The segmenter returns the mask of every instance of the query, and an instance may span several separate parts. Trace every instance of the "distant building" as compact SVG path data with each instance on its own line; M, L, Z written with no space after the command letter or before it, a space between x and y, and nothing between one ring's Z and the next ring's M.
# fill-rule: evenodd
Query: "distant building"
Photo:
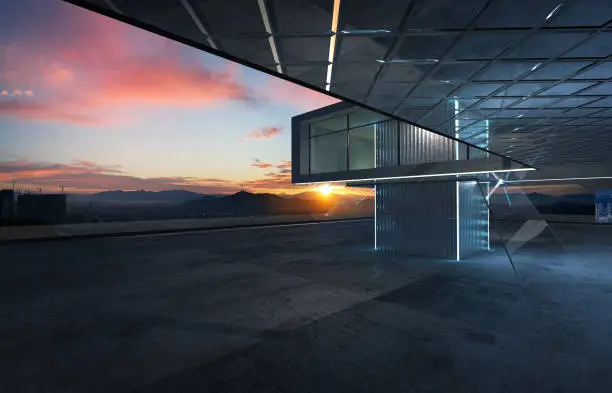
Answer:
M18 215L24 219L40 221L42 223L60 223L65 221L67 216L67 200L65 194L25 194L18 197L17 206Z
M0 190L0 219L10 218L14 216L15 212L15 194L13 190L7 189L3 189L5 190Z

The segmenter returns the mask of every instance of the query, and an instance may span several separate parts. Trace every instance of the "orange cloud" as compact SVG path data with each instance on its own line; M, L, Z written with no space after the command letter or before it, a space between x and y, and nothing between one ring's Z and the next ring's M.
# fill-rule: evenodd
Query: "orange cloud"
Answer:
M291 178L290 174L280 173L275 172L271 172L266 174L261 178L257 179L246 182L248 186L257 188L266 189L279 189L288 188L292 186L291 182Z
M287 160L281 160L279 164L274 165L256 158L250 165L261 169L276 168L277 172L269 172L264 174L262 178L256 179L245 183L251 187L266 189L279 189L293 187L291 183L291 161Z
M210 178L177 177L143 178L127 175L115 166L104 166L88 161L81 161L70 165L54 163L42 163L26 161L7 161L0 163L0 183L11 184L14 179L18 188L39 188L57 190L60 184L64 185L67 192L97 192L112 189L135 190L144 189L152 191L157 191L173 189L181 189L204 193L224 193L237 191L240 187L229 180Z
M251 131L246 137L242 138L242 140L265 139L269 139L275 136L280 134L282 130L282 127L264 127Z
M282 169L291 169L291 161L289 160L281 160L280 164L277 165L277 168Z
M254 159L250 166L262 169L273 167L273 165L269 163L263 161L259 159Z

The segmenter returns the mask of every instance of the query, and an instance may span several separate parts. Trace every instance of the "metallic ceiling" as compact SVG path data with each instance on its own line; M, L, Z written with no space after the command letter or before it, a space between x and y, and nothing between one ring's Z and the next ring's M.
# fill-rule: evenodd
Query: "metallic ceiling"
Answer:
M310 87L319 89L436 131L458 136L468 142L486 130L490 136L489 149L533 166L571 166L585 171L612 169L612 0L232 0L64 0L69 2ZM454 110L454 100L459 101L459 110Z

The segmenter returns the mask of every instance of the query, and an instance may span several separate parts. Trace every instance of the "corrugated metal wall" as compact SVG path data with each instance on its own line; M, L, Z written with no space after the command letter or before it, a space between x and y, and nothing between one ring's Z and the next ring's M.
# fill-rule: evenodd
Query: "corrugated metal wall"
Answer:
M376 167L384 167L397 166L399 165L398 156L398 121L394 120L388 120L376 124Z
M461 182L448 181L415 182L376 184L376 240L378 249L434 258L457 259L457 242L459 241L460 258L464 258L488 247L488 218L486 204L476 182ZM455 141L414 126L389 119L376 125L376 167L382 167L450 161L455 159ZM459 229L457 225L457 214L459 214Z
M400 165L411 165L436 162L449 161L454 159L455 143L453 140L433 133L415 126L402 122L399 129L400 131L399 141L400 147Z
M377 248L386 251L402 252L412 255L448 259L456 259L456 186L453 180L443 182L422 182L377 184L376 189L376 216Z
M417 164L450 161L455 159L455 142L441 135L438 135L418 127L403 122L399 122L395 120L387 120L376 125L377 139L377 166L381 167L413 165Z
M485 198L476 181L459 182L459 197L460 237L460 247L461 259L463 259L488 248L488 229L489 231L488 221L489 217Z

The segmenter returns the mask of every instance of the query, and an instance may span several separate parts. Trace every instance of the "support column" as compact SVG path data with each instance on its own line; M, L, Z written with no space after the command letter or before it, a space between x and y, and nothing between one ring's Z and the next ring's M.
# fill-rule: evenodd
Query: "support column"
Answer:
M474 181L462 182L449 180L442 181L376 184L376 209L375 238L377 249L384 251L393 251L418 256L453 260L462 259L488 248L488 220L486 203L478 188L478 184Z

